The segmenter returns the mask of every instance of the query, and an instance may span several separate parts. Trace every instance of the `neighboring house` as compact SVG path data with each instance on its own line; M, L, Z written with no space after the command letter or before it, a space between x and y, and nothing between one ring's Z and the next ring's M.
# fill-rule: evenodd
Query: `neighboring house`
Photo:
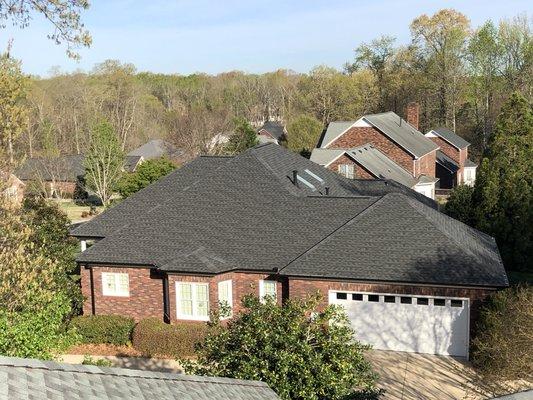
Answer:
M0 193L4 198L17 204L20 204L22 201L24 196L24 192L26 184L13 174L2 173L0 170Z
M489 294L508 285L506 274L495 242L493 238L439 212L434 201L398 183L388 180L351 180L274 144L257 145L235 157L199 157L72 231L72 235L81 239L83 249L87 240L95 242L76 258L80 266L82 291L85 298L84 314L121 314L137 318L156 317L171 323L183 321L207 321L211 310L216 310L220 301L228 302L235 313L241 310L240 299L247 293L274 296L278 302L319 292L323 297L321 305L338 304L346 309L358 339L379 349L468 356L469 335L480 306Z
M338 149L323 149L319 148L313 150L310 160L327 168L338 171L342 175L350 179L391 179L418 192L423 194L430 198L434 198L434 188L435 180L425 175L421 175L416 178L389 158L379 150L369 143L368 144L348 150Z
M266 121L262 126L257 132L258 138L259 143L273 143L278 144L281 142L286 140L286 132L285 128L281 123L274 121Z
M247 400L280 399L264 382L159 372L119 368L101 367L90 365L77 365L29 359L6 357L0 356L0 398L14 400L22 399L45 400L70 400L74 399L119 400L142 399L206 400L219 399Z
M424 135L437 144L441 149L437 151L436 164L436 177L439 178L439 187L442 189L450 189L458 185L463 184L473 186L475 182L477 165L468 158L468 148L471 144L459 136L449 129L441 127L428 132Z
M71 197L74 193L78 181L85 176L85 168L84 164L85 156L82 154L78 155L70 155L51 158L29 158L15 171L15 175L27 185L32 185L34 190L38 190L43 193L46 193L48 197ZM134 172L137 167L144 159L139 156L125 156L124 171L129 172Z
M184 151L176 147L170 143L165 141L161 139L152 139L143 145L129 152L126 156L131 156L142 157L142 160L149 160L161 158L165 157L173 160L179 158L183 156Z
M337 154L339 150L350 151L370 145L387 157L396 165L404 169L415 181L414 185L408 185L430 198L434 198L436 178L435 169L437 153L439 146L418 131L418 105L410 104L407 111L408 122L393 112L366 115L355 121L341 121L331 122L323 134L317 148L312 153L319 152L320 156L312 155L312 159L330 160L335 157L325 155L326 153ZM371 164L363 165L344 153L327 167L346 176L369 180L377 175L369 170Z

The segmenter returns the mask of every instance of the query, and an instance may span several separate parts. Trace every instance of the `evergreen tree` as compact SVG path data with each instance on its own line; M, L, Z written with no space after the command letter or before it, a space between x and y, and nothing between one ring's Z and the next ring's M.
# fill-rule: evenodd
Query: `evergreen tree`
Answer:
M496 238L506 269L532 271L533 249L532 241L533 211L532 199L533 193L533 118L532 105L521 95L515 92L504 105L496 123L495 132L490 141L480 166L473 196L473 208L476 227L490 234Z
M224 153L231 155L238 154L256 145L258 140L257 139L257 135L255 131L248 121L242 118L236 118L234 121L234 132L231 136L229 140L224 147Z
M129 197L130 196L154 182L167 175L175 169L176 167L170 160L163 158L161 159L147 160L140 165L134 173L124 175L118 185L118 191L123 198Z

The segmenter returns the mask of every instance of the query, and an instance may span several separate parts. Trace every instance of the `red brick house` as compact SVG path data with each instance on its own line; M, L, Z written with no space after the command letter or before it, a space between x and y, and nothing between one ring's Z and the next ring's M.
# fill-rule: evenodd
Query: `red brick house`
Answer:
M77 259L81 269L85 314L124 314L135 318L156 317L171 323L183 321L206 321L211 311L224 301L238 314L242 295L274 296L279 302L317 292L323 294L323 304L339 304L345 308L359 340L383 349L467 356L471 323L480 305L490 293L509 284L494 239L440 213L433 201L391 180L351 180L274 144L258 146L234 157L200 157L74 230L72 234L80 239L84 250ZM86 249L86 241L94 242Z
M313 152L321 152L320 160L328 160L323 165L330 169L352 178L371 179L383 177L390 177L368 159L365 164L353 158L349 151L369 145L390 159L390 165L394 164L394 170L400 167L416 181L408 186L433 199L436 180L435 176L436 156L439 146L418 131L418 106L411 103L407 111L408 122L393 112L366 115L355 121L339 121L330 123L324 133L317 147ZM378 175L371 170L379 170ZM340 155L338 150L345 150ZM318 159L313 154L311 159ZM328 152L331 157L325 157Z
M272 143L279 144L281 142L286 140L286 132L285 128L281 123L274 121L266 121L257 132L258 138L259 143Z
M445 189L451 189L457 185L464 184L473 186L475 182L477 165L468 159L468 148L471 144L447 128L441 127L430 131L424 135L437 144L441 150L437 150L436 167L436 177L439 178L439 187Z

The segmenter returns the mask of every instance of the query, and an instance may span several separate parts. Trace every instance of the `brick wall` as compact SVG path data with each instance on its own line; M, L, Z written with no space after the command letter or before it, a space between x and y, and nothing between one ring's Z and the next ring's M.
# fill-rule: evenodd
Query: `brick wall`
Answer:
M289 278L289 296L292 298L302 298L308 295L318 292L322 294L323 298L321 306L323 307L328 304L328 290L334 290L355 291L366 292L399 294L429 296L461 297L470 299L470 306L471 330L475 326L474 322L479 317L479 309L489 294L494 293L494 290L486 289L435 287L404 285L377 284L349 282L324 281L305 279L297 279Z
M468 148L464 148L459 150L455 147L450 144L446 141L439 137L431 137L430 139L432 140L441 147L441 151L456 162L458 163L460 168L457 172L457 184L462 184L464 175L464 165L466 160L468 156Z
M95 314L117 314L130 316L138 320L149 317L155 317L163 319L163 281L161 277L154 276L151 272L149 268L140 268L136 267L126 268L121 268L105 266L94 266L93 270ZM127 273L129 277L129 297L108 296L104 296L102 290L102 272L106 272ZM81 277L82 293L85 298L83 309L84 315L89 315L93 314L91 296L90 270L83 267L81 269Z
M364 167L345 155L343 155L326 167L333 171L338 173L338 166L344 164L355 165L355 178L360 179L375 179L377 178L364 168Z
M435 150L419 158L416 162L416 176L425 175L432 177L436 177L436 150Z
M408 171L409 173L413 174L413 161L414 157L374 127L353 127L346 132L340 137L328 146L328 148L337 148L348 149L370 143L385 154L391 159Z

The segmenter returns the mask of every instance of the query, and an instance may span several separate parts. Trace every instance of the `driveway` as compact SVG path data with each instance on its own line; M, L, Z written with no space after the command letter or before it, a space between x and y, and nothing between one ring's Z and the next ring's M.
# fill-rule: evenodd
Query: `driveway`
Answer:
M379 386L386 390L384 399L406 400L415 399L437 399L441 400L464 399L472 400L492 398L490 390L480 388L479 379L468 363L464 360L451 357L399 352L372 350L366 355L373 365L376 372L380 375Z

